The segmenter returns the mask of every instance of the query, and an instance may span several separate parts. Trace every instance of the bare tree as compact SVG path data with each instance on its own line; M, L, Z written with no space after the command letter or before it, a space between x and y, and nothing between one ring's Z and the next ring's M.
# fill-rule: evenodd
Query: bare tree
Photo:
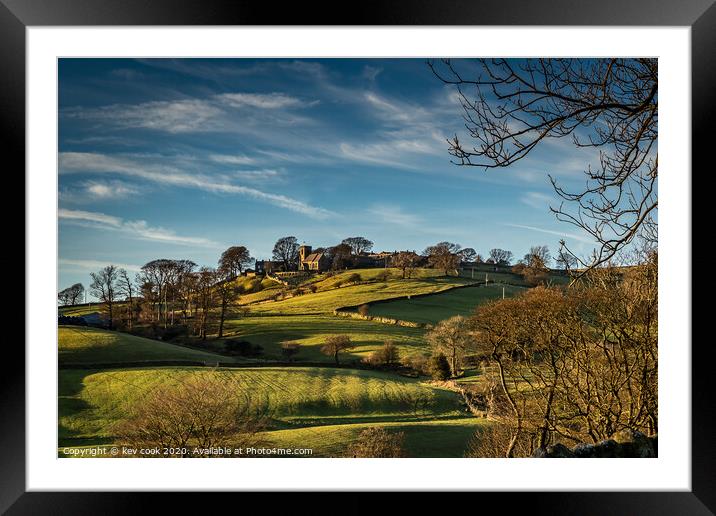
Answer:
M489 258L496 264L505 266L509 265L512 259L513 253L509 251L498 248L490 249Z
M243 272L244 268L250 265L254 261L246 247L242 246L232 246L223 252L219 260L219 269L225 271L231 277L235 277L239 275Z
M357 440L349 446L346 455L355 458L394 458L405 457L404 442L405 437L403 432L389 432L383 428L379 427L372 427L364 430L360 433Z
M575 225L588 233L599 245L589 262L579 261L589 268L606 263L638 237L654 247L657 241L658 113L658 60L654 58L559 59L478 59L475 69L466 70L449 60L433 61L428 64L439 80L456 87L463 108L466 130L475 143L466 146L457 136L448 140L450 153L458 165L488 168L507 167L524 158L543 141L569 136L576 147L599 149L599 163L585 165L586 187L577 191L567 191L550 175L552 186L563 201L560 206L550 208L557 218Z
M351 263L352 248L347 244L342 243L329 248L327 252L328 256L331 260L333 270L339 270L344 268Z
M575 256L568 252L561 246L557 256L555 259L555 262L558 268L562 269L566 272L568 272L576 267L578 262Z
M113 265L108 265L96 273L90 273L92 280L90 287L90 293L99 300L106 306L108 313L108 325L110 329L113 329L114 316L113 311L114 305L116 301L117 289L118 269Z
M428 257L428 263L433 267L444 271L445 275L448 275L451 271L455 271L459 265L460 261L460 257L458 253L461 247L460 245L448 242L439 242L437 245L427 247L423 254Z
M237 448L261 444L260 433L266 427L265 418L252 404L246 390L242 397L233 382L220 378L211 372L195 374L187 378L174 379L145 394L140 403L135 403L125 418L113 428L121 445L132 447L137 450L157 448L170 448L176 452L171 457L186 457L209 456L194 452L219 447Z
M551 260L551 255L547 245L542 245L540 246L532 246L524 258L524 262L527 267L547 269Z
M421 258L414 251L403 251L392 257L392 265L397 268L401 269L403 279L410 278L413 270L416 268Z
M400 363L400 352L397 346L391 341L385 341L382 347L373 352L367 357L363 359L363 361L372 365L379 366L394 367Z
M298 249L299 247L297 238L294 236L287 236L279 239L275 244L272 255L274 260L282 262L284 266L285 270L290 270L297 263L298 255Z
M654 255L642 264L629 268L600 267L591 270L569 289L536 287L516 297L480 305L471 321L477 351L487 358L500 387L504 410L491 416L510 431L511 438L505 441L505 456L532 452L560 440L567 440L573 444L586 441L596 443L612 437L623 430L636 430L649 434L657 433L658 425L657 375L658 308L657 303L658 288L656 259Z
M196 294L197 314L195 318L195 332L202 340L206 340L207 336L212 309L216 304L215 282L217 274L215 269L203 267L196 273Z
M450 367L453 376L457 376L460 372L465 352L472 343L472 338L469 332L467 321L463 316L457 315L445 320L441 321L431 330L426 335L426 339L433 349L434 355L443 354L449 359Z
M126 270L121 267L118 271L117 291L119 295L125 298L127 305L127 321L128 329L131 331L134 319L134 300L136 292L136 288L133 281Z
M225 320L228 308L238 297L240 293L240 290L228 272L220 268L216 273L216 277L217 281L215 287L219 302L219 325L217 338L223 338L223 333Z
M63 290L58 293L58 299L61 305L75 305L82 300L85 291L84 287L81 283L77 283Z
M350 246L352 254L359 255L364 252L369 252L373 246L373 242L363 237L350 237L345 239L340 243Z
M194 274L197 264L190 260L177 260L177 272L173 287L175 294L179 299L184 321L191 313L192 301L196 292L196 275Z
M334 358L336 365L339 365L339 353L345 351L355 348L355 344L351 340L349 336L345 335L334 335L327 338L324 345L321 348L321 352L326 355L331 356Z
M168 285L171 275L174 270L174 264L172 260L166 259L153 260L142 266L141 271L140 282L147 289L151 290L149 298L152 300L152 308L156 310L156 320L161 321L163 320L166 326L166 304Z
M462 262L473 262L476 258L478 256L476 252L473 248L462 248L458 253L459 256Z

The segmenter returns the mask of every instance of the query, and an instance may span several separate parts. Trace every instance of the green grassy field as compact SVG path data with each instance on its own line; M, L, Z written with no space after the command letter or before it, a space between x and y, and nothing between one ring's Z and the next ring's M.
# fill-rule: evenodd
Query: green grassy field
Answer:
M295 359L299 361L331 361L331 358L321 354L320 349L329 335L347 334L357 346L351 353L340 356L342 360L356 359L366 355L383 345L386 340L391 340L397 345L401 353L408 355L427 350L423 337L424 330L417 328L409 328L368 321L325 315L270 316L266 315L229 320L225 325L230 337L261 345L267 358L280 358L281 343L285 341L294 341L301 344L301 349Z
M377 282L353 285L303 295L280 301L259 304L251 306L252 313L266 313L290 315L295 314L319 314L332 313L335 309L346 306L357 305L380 299L386 299L411 294L418 294L438 292L449 289L455 286L469 283L468 279L455 277L433 277L429 278L396 279L385 282Z
M262 360L281 359L281 342L293 341L301 344L296 366L224 368L152 365L151 361L174 360L199 361L209 364L232 361L230 357L121 333L85 327L60 326L58 344L60 364L93 364L82 369L59 369L59 448L106 445L115 442L114 425L140 404L147 392L200 375L230 387L236 395L247 399L270 417L271 425L261 434L265 441L276 447L312 448L315 456L342 456L362 429L381 425L406 434L405 446L409 457L461 457L475 431L490 423L467 413L456 393L392 373L344 368L299 366L301 361L333 361L319 351L328 336L346 333L356 345L355 349L340 356L343 363L358 361L390 340L396 344L402 356L429 352L424 329L335 316L334 309L402 296L428 293L435 294L408 302L397 301L375 306L375 310L390 310L385 315L418 322L431 322L473 309L475 305L502 292L490 287L451 289L474 281L468 277L443 277L437 270L417 270L413 278L403 280L397 270L388 270L388 281L379 278L385 269L366 269L309 277L300 286L307 294L277 301L255 303L291 289L270 280L241 278L236 281L244 292L239 302L248 306L248 313L225 321L225 339L240 339L263 347ZM102 363L146 362L146 366L120 369L88 369ZM224 341L209 338L205 344L223 351ZM358 283L347 282L350 274L360 274Z
M472 314L477 306L488 301L502 298L504 286L505 297L510 297L524 290L523 288L507 285L490 284L484 286L455 289L418 298L399 300L371 305L369 309L369 315L385 317L414 322L435 324L441 320L457 315L467 316Z
M205 361L214 363L218 360L231 361L231 358L219 356L211 353L117 332L87 327L73 326L58 326L58 342L59 364L79 363L107 363L170 360Z
M62 306L58 307L58 311L59 315L78 317L95 313L100 312L102 308L101 305L95 304L89 305L84 305ZM117 306L121 306L119 303Z
M475 428L485 424L484 420L467 415L454 392L426 385L416 380L379 372L323 368L263 368L217 369L186 367L163 367L101 371L79 370L61 370L59 385L59 447L107 444L114 442L113 425L139 404L152 389L185 381L191 376L198 375L230 386L242 400L247 400L271 418L272 426L264 435L275 446L316 448L315 456L337 456L367 426L384 425L406 432L406 448L415 456L461 456Z
M469 267L463 269L459 272L461 277L475 281L493 283L503 283L520 286L528 286L524 279L521 275L511 273L508 269L501 269L496 273L490 265L481 265L473 269ZM570 282L569 277L556 273L551 273L549 276L549 282L554 285L564 285Z

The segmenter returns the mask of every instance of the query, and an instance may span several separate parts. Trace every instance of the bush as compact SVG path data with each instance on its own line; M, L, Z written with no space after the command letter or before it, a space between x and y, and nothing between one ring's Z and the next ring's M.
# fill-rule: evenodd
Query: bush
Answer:
M511 267L511 272L518 275L522 275L526 269L526 265L522 263L519 263Z
M428 372L433 379L442 381L450 378L451 374L450 366L447 359L444 354L440 353L431 357L428 363Z
M351 273L344 279L345 283L359 283L362 279L360 274L358 273Z
M389 432L382 428L378 427L364 429L359 435L357 440L348 447L346 456L356 458L394 458L405 457L404 442L404 432Z
M369 314L369 305L367 304L362 304L358 309L358 313L363 316L368 316Z
M378 281L382 281L384 282L388 280L391 275L389 271L384 269L376 275L376 280Z
M396 367L399 363L399 349L390 341L386 341L381 348L373 352L367 357L363 359L363 362L375 366Z
M401 363L404 367L408 368L420 375L429 375L428 366L428 359L425 355L419 354L414 354L402 358Z

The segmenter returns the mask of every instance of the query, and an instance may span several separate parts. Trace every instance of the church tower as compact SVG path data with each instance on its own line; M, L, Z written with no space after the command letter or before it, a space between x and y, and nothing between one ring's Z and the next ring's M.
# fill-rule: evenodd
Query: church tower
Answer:
M299 270L303 268L302 266L307 257L311 254L312 248L311 246L307 245L303 244L305 245L300 246L298 250L299 256Z

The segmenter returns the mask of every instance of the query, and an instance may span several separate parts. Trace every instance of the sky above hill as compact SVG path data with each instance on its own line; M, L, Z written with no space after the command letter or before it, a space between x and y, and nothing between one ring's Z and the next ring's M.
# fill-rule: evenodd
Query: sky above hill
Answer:
M566 187L583 185L583 170L597 159L593 151L577 150L568 138L550 140L510 168L487 170L451 164L446 137L465 133L462 111L454 89L440 82L421 59L256 60L252 59L60 59L59 72L59 288L78 282L89 285L89 273L111 263L133 271L155 258L186 258L203 265L214 265L224 248L244 244L255 258L268 259L276 239L290 234L313 247L334 245L349 236L364 236L375 242L374 250L421 250L443 239L473 248L486 257L492 247L504 248L521 258L532 245L548 245L555 255L561 238L581 254L594 247L589 238L573 226L557 221L548 208L559 204L546 175L556 176Z

